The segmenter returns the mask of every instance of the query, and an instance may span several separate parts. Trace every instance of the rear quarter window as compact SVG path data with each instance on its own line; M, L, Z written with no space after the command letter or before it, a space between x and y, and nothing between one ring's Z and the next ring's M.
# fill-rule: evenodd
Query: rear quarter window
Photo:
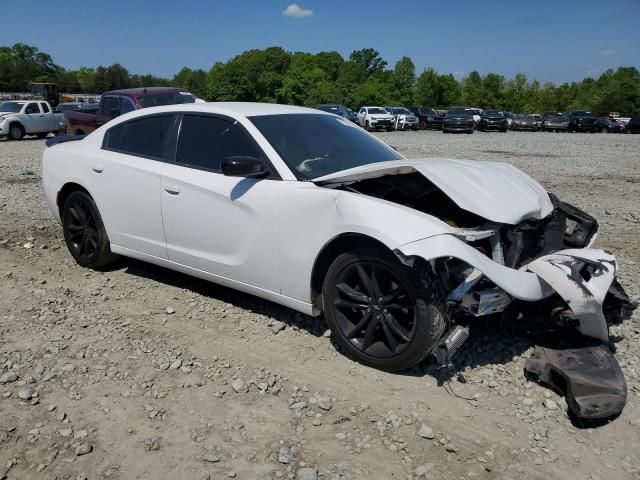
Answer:
M174 121L174 115L156 115L135 120L125 123L119 150L124 153L156 159L167 159L167 155L165 155L167 144ZM119 132L114 134L114 142L118 141L116 140Z

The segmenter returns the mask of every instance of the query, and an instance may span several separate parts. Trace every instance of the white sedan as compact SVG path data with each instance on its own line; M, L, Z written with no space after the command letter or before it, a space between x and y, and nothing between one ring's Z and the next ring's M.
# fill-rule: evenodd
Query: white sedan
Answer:
M365 364L390 371L409 368L431 352L446 362L466 337L466 327L474 318L502 312L516 318L533 304L570 304L579 333L607 343L609 330L601 307L618 267L612 253L592 248L599 227L591 216L551 196L531 178L509 164L437 158L410 160L346 119L314 109L257 103L206 103L157 107L126 113L82 139L62 137L50 140L43 157L43 186L52 212L60 220L69 252L81 266L98 269L123 254L244 291L310 315L323 315L342 351Z

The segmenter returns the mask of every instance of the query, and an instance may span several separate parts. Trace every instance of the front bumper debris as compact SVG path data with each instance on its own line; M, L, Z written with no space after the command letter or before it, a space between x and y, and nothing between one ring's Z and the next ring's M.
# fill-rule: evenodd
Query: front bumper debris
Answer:
M539 276L563 299L578 319L580 333L606 343L609 339L608 334L608 326L604 315L602 306L608 291L614 279L617 268L615 257L611 254L603 250L591 249L569 249L539 258L528 264L525 268Z
M621 413L626 403L627 387L623 373L611 350L607 345L600 343L592 345L566 348L556 348L536 346L531 356L525 363L525 370L559 393L565 395L569 410L578 418L592 420L614 417Z

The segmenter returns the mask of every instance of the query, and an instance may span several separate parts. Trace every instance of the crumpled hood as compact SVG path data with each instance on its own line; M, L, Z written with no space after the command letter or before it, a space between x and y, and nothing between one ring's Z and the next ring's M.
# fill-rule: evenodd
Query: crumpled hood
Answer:
M509 224L517 224L526 219L542 219L551 213L554 207L547 193L541 185L523 172L510 164L498 162L463 160L439 158L410 160L398 160L371 164L346 170L314 179L315 184L326 184L345 183L391 175L419 172L439 188L461 208L494 222Z

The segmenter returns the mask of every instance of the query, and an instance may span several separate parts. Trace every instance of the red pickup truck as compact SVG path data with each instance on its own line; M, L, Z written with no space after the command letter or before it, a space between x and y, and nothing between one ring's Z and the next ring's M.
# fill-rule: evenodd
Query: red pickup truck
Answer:
M170 87L151 87L149 88L136 88L110 91L103 94L97 109L65 112L65 122L67 134L74 135L87 135L119 115L138 109L156 106L187 103L196 103L196 97L186 90Z

